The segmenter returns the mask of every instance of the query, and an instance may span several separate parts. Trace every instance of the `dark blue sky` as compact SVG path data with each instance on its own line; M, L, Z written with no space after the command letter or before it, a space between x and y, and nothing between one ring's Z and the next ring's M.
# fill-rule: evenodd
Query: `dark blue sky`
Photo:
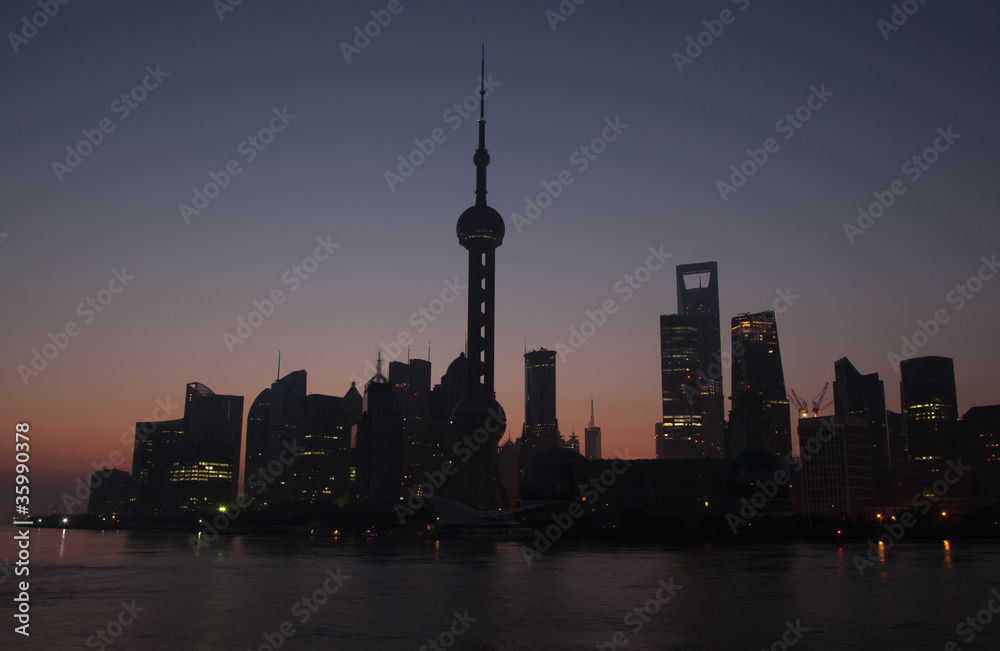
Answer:
M120 435L167 397L178 403L186 381L252 399L273 377L279 348L284 370L308 369L311 391L342 395L383 342L411 339L414 358L432 348L435 381L464 346L465 294L447 304L449 282L465 283L467 257L455 238L455 220L474 200L475 121L455 110L478 86L480 43L487 48L489 201L507 220L507 237L497 256L497 389L516 433L523 417L523 347L560 348L558 417L565 435L585 427L592 392L608 450L652 457L653 423L660 419L657 316L675 311L674 264L719 261L724 348L732 315L777 307L787 385L809 400L819 392L840 356L886 380L889 408L898 408L898 379L888 357L938 312L942 322L916 353L955 357L960 409L997 402L999 291L991 279L966 285L1000 250L996 178L1000 6L987 2L926 2L885 38L877 22L891 20L892 2L585 2L552 28L558 2L408 2L341 3L245 1L220 19L210 0L193 2L70 2L24 43L0 45L4 138L0 260L4 306L1 356L4 421L31 420L43 436L34 457L39 471L81 476L118 448ZM18 371L71 320L80 329L37 376ZM223 338L277 289L284 299L242 344ZM238 172L187 224L180 210L232 161ZM722 198L719 186L772 137L771 151L742 186ZM892 204L860 234L843 228L898 180ZM0 7L0 28L17 34L40 6L18 0ZM53 170L101 120L108 131L71 172ZM392 19L348 63L344 49L374 12ZM569 347L572 332L609 299L616 309L579 348ZM317 252L317 237L340 245L294 282L295 267ZM517 217L547 186L555 196L529 224ZM387 182L386 172L399 174L399 155L418 163L402 182ZM646 274L650 246L673 256ZM677 70L690 38L708 45ZM283 128L255 149L247 139L272 126ZM126 116L120 97L145 81ZM111 299L100 311L77 308L90 297ZM919 178L911 171L929 147ZM124 266L128 286L111 280ZM647 281L628 287L627 273Z

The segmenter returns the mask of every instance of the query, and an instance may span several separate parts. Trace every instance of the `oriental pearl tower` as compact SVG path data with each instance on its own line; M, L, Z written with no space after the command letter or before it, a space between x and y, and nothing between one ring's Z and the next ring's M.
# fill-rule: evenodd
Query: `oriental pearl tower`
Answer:
M486 171L490 158L485 145L484 91L483 78L485 73L483 49L480 101L479 142L473 158L476 169L476 203L463 212L457 223L458 242L469 252L469 262L467 395L453 409L451 420L456 449L463 451L455 462L458 466L454 486L461 502L478 509L495 509L510 506L497 461L497 447L506 429L506 415L495 397L494 382L495 309L495 251L502 243L505 232L504 220L498 212L486 204Z

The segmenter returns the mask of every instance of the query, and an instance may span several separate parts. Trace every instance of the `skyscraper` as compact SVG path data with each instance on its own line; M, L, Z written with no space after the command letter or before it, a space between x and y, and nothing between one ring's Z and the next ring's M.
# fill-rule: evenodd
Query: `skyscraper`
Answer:
M656 442L656 458L702 458L705 454L703 400L708 399L698 388L698 370L701 362L700 353L701 336L699 326L693 319L678 315L660 315L661 380L662 398L662 423Z
M252 404L248 413L243 488L247 491L251 475L274 477L274 482L268 482L264 494L255 496L257 505L264 506L268 503L290 501L295 498L291 486L293 479L293 472L284 472L285 468L278 460L286 445L302 445L306 427L307 409L306 395L307 375L305 370L298 370L276 380L259 394Z
M783 455L792 450L789 406L784 381L775 315L772 310L758 313L749 313L738 315L732 319L732 345L734 350L732 372L732 394L735 408L737 398L747 391L759 394L764 402L764 409L774 428L774 438L766 448ZM738 349L743 355L736 355Z
M217 395L202 383L189 383L186 388L184 416L178 420L137 423L133 455L132 475L137 491L135 511L137 515L174 517L187 513L210 513L236 502L241 445L243 396Z
M715 457L724 457L724 403L719 304L718 267L716 261L677 265L677 313L687 317L697 324L699 335L699 344L698 387L702 394L703 430L705 454Z
M502 243L505 232L505 222L498 212L486 204L486 172L490 159L485 143L484 97L485 93L485 66L483 58L481 69L479 144L473 158L476 169L476 203L461 214L456 227L459 242L468 252L468 327L467 396L456 405L452 414L452 424L456 442L468 437L478 444L469 461L461 462L452 484L460 499L467 504L482 509L504 507L509 503L497 463L498 445L506 429L506 417L495 397L494 384L495 308L495 251ZM487 434L487 440L481 443L475 439L483 433Z
M412 488L416 491L420 491L420 484L425 481L425 473L440 468L441 460L437 440L431 436L431 364L428 360L412 359L408 362L389 362L389 381L393 389L393 411L404 418L404 490Z
M524 353L525 365L525 415L520 452L520 468L523 469L533 455L551 448L558 447L562 444L556 414L556 352L542 348Z
M585 444L584 448L586 458L590 460L602 459L602 437L601 428L595 425L594 406L594 402L592 398L591 403L591 415L588 427L585 430Z
M835 361L834 406L836 415L849 415L863 417L867 422L870 439L871 467L873 481L879 498L878 504L888 504L888 493L883 494L887 486L891 458L886 420L884 385L876 373L861 375L846 357Z
M349 457L351 429L361 413L361 396L354 384L343 398L318 394L307 395L307 375L305 370L298 370L276 380L259 394L252 404L248 413L243 489L259 509L270 504L295 502L308 504L338 500L343 504L349 491ZM289 450L296 453L289 464Z
M956 442L958 414L954 366L952 358L925 356L900 361L901 385L901 403L910 460L931 459L949 459L956 453Z
M398 503L402 496L404 436L403 429L403 416L393 411L393 388L381 371L381 356L378 357L376 375L365 385L363 412L357 423L356 478L354 488L354 501L377 509L388 510Z

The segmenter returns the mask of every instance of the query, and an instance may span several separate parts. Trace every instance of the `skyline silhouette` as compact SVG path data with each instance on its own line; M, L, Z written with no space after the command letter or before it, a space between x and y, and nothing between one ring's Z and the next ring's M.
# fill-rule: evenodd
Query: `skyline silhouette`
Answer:
M719 262L720 320L778 307L785 382L807 398L818 393L841 356L886 381L886 407L899 411L898 378L889 354L903 354L905 337L916 354L954 357L960 415L974 404L995 404L998 351L989 334L1000 313L991 275L1000 229L989 182L995 170L997 75L989 27L996 24L996 7L926 6L886 39L878 25L887 7L815 7L784 10L742 2L731 5L736 19L678 71L675 60L720 14L704 5L637 4L629 12L589 2L553 25L542 7L404 6L349 62L340 43L351 43L375 7L306 5L282 8L242 5L218 17L210 4L195 8L67 5L28 41L7 52L8 118L17 125L4 160L8 204L0 232L3 295L12 301L4 319L2 414L50 435L35 439L34 468L51 503L93 464L132 450L118 439L138 421L179 417L152 413L181 402L180 386L196 381L249 402L267 383L279 349L288 367L308 369L312 391L342 396L382 343L386 362L430 355L437 376L465 347L466 262L452 241L455 216L467 206L475 114L464 106L481 84L469 65L483 39L492 47L484 82L491 106L492 204L506 221L505 258L497 268L496 387L513 432L522 421L523 347L573 350L558 358L558 415L564 435L587 424L592 394L602 418L603 446L652 457L654 423L659 420L658 317L675 311L674 266L708 260ZM610 299L617 308L578 348L570 337ZM0 10L0 23L15 31L34 4ZM59 350L37 370L31 359L47 345ZM671 256L656 269L646 266L651 247ZM719 181L740 187L720 198ZM782 39L760 38L778 28Z

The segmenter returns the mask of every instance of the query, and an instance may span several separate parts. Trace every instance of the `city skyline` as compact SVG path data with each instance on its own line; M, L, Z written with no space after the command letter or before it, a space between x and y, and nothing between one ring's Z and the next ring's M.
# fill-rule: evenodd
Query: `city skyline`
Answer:
M288 367L308 370L312 392L342 396L382 343L385 362L430 356L435 382L465 346L466 261L450 237L456 215L467 206L475 119L460 105L481 83L472 73L481 39L492 49L485 81L491 108L491 204L501 213L509 231L497 270L497 393L509 416L508 433L520 429L523 347L560 350L558 416L564 434L585 427L593 394L600 405L604 455L653 456L652 424L660 419L657 318L672 312L675 265L718 260L721 320L773 308L778 314L786 384L808 399L833 377L833 362L843 357L886 382L886 407L899 411L898 379L889 359L910 338L915 355L954 358L959 416L974 404L995 404L997 352L988 331L1000 316L990 264L999 232L989 182L995 143L996 71L975 65L991 55L987 26L996 8L927 6L886 40L875 26L886 8L790 10L732 4L735 20L679 72L674 56L720 15L704 5L637 5L629 16L590 2L553 26L542 8L405 7L348 62L341 47L378 7L240 7L218 18L212 10L68 6L12 56L5 80L20 96L6 111L23 129L12 135L3 171L11 187L0 249L8 298L3 355L4 416L50 434L37 439L33 471L45 478L39 504L47 505L117 451L128 461L133 446L119 439L138 422L181 418L183 385L199 381L221 395L243 396L245 411L270 380L279 349ZM105 119L113 125L69 173L53 166ZM779 146L735 192L724 191L748 156L760 156L772 134ZM482 28L442 45L420 46L463 18ZM185 212L198 193L225 173L230 179L197 215ZM801 105L815 112L786 138L775 122ZM276 20L287 29L256 53L254 29ZM35 375L17 370L49 344L60 349ZM785 43L757 44L772 23L797 26ZM936 160L915 180L904 162L929 148ZM323 84L305 73L282 77L304 60L325 62ZM248 60L207 72L201 66L231 50ZM784 64L782 78L764 82L746 67ZM860 43L844 63L823 50L848 41ZM0 23L14 29L26 8L14 5L0 12ZM882 215L856 234L859 206ZM156 35L141 42L129 37L131 19ZM959 24L972 32L957 46L944 36ZM195 51L181 54L168 36L183 33ZM956 65L928 68L928 47ZM93 35L124 48L86 50ZM125 114L116 98L129 88L135 107ZM598 34L612 39L615 49L590 48ZM242 144L267 128L267 145ZM757 97L727 109L728 95ZM539 58L563 74L538 74ZM531 44L524 53L511 44L526 36ZM260 325L239 326L259 309ZM905 179L905 194L891 189L895 178Z

